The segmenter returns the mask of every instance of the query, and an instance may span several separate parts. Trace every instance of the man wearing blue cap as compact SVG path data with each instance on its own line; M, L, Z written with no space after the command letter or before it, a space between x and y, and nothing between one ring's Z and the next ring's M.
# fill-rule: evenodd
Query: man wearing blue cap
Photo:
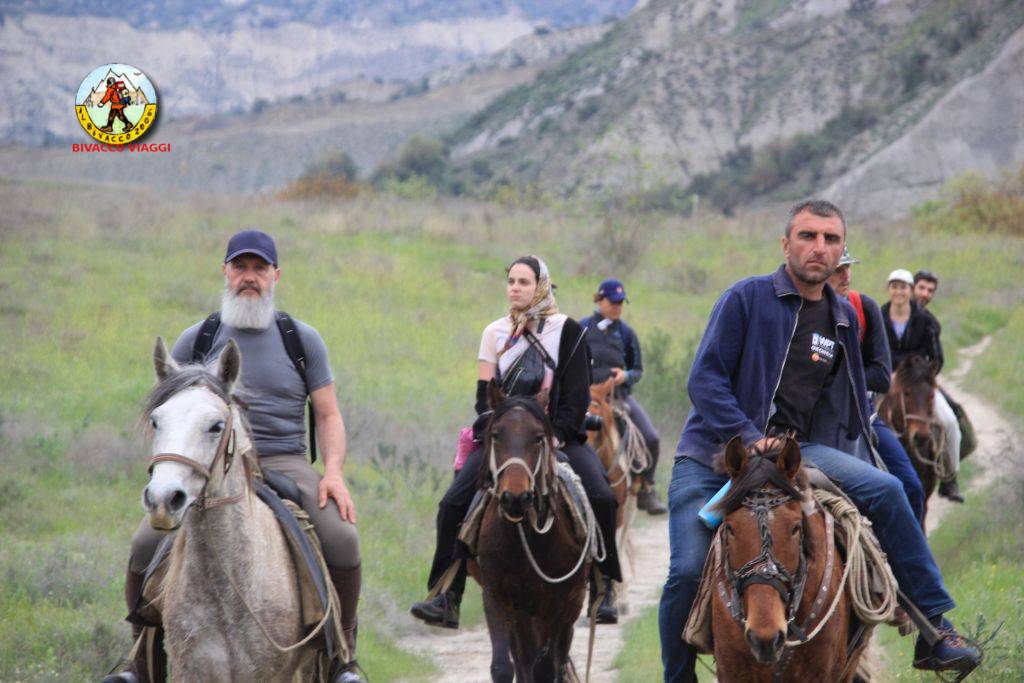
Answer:
M342 628L352 660L335 662L329 678L334 683L359 683L354 656L357 606L361 582L361 566L355 507L342 474L346 451L345 427L338 407L326 345L316 329L274 308L274 292L281 275L275 243L269 235L252 229L235 234L228 243L222 269L225 280L221 310L182 332L171 353L177 363L215 362L224 346L233 338L243 355L241 382L246 389L247 412L262 470L286 475L298 485L302 503L320 539L328 569L339 598ZM133 538L125 591L131 616L141 594L144 572L166 532L155 531L144 518ZM106 677L104 683L135 683L151 681L143 647L141 652L125 671ZM306 401L311 403L309 434L316 437L324 464L323 477L305 459L307 448ZM166 677L166 660L156 662L153 683ZM157 647L158 659L163 659L162 647ZM312 444L312 458L316 458L316 444ZM161 629L156 637L162 642Z
M649 466L643 473L643 486L637 497L637 507L653 515L665 514L668 508L659 500L655 487L655 474L660 448L660 437L646 412L632 394L632 389L641 379L643 371L640 343L634 330L621 319L624 303L628 303L623 283L616 279L607 279L600 284L594 296L595 310L593 315L582 319L579 323L587 330L586 337L592 360L592 382L596 384L606 381L610 377L614 378L616 396L621 397L629 410L630 417L640 430L651 457Z

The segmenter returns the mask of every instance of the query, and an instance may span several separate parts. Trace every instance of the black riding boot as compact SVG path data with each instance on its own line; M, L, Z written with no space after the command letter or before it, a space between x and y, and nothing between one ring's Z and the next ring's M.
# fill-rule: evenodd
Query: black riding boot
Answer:
M153 671L151 677L147 655L147 639L143 640L134 657L121 672L110 674L101 679L101 683L164 683L167 679L167 657L163 646L164 634L163 629L158 627L147 627L152 629ZM133 571L129 568L126 574L125 587L125 597L130 615L134 613L141 598L145 575ZM131 626L133 643L137 641L145 626L133 622Z
M618 620L618 609L615 603L615 589L612 580L605 575L601 575L602 593L598 593L597 569L592 568L589 583L589 591L590 597L588 617L596 600L600 600L596 611L595 620L597 624L616 624Z

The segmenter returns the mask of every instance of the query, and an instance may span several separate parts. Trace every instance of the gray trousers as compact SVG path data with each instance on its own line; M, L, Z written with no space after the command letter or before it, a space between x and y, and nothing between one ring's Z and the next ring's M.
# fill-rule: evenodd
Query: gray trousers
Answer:
M322 510L318 505L318 488L322 476L313 468L304 455L260 456L260 467L286 475L296 482L301 494L301 506L309 515L322 546L328 568L339 570L353 569L360 565L359 535L355 525L341 519L338 506L333 499L329 499L327 504ZM147 517L143 519L132 538L129 567L132 572L141 573L146 569L163 537L174 532L162 531L151 528Z
M641 433L651 456L650 466L643 473L644 478L647 483L653 485L655 481L655 472L659 457L660 445L660 437L646 412L635 398L630 394L624 400L630 411L630 417Z

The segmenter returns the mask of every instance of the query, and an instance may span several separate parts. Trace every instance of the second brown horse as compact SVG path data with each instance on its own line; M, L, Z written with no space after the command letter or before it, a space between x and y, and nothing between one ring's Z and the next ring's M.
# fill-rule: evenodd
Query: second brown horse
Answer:
M518 682L556 682L577 680L569 656L574 623L582 609L589 567L587 545L575 530L572 513L556 481L556 462L551 426L544 409L546 394L535 398L505 398L493 382L489 390L489 401L494 412L485 436L484 447L488 461L482 469L482 488L491 492L481 523L476 558L469 563L469 571L482 586L485 613L492 644L492 680L512 683L513 673Z

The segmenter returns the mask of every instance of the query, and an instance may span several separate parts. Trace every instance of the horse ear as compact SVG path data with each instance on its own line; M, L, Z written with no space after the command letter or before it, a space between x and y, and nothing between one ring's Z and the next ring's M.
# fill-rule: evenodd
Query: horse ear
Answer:
M797 441L791 437L786 437L777 460L778 468L783 471L789 479L793 479L801 467L802 457Z
M157 336L153 353L154 365L157 381L163 381L165 378L178 371L179 367L170 354L162 337Z
M937 359L931 359L927 361L930 373L933 378L937 376L940 370Z
M732 478L736 478L743 470L746 466L747 460L747 452L740 435L736 435L726 444L724 455L724 463L726 471Z
M487 390L487 395L488 405L492 411L494 410L503 403L506 397L499 384L496 379L492 378L488 383Z
M237 344L234 339L229 339L228 343L221 352L218 359L217 375L224 383L229 394L231 392L240 374L241 366L241 353Z
M546 412L549 404L550 393L550 389L545 387L535 396L535 399L544 411Z

